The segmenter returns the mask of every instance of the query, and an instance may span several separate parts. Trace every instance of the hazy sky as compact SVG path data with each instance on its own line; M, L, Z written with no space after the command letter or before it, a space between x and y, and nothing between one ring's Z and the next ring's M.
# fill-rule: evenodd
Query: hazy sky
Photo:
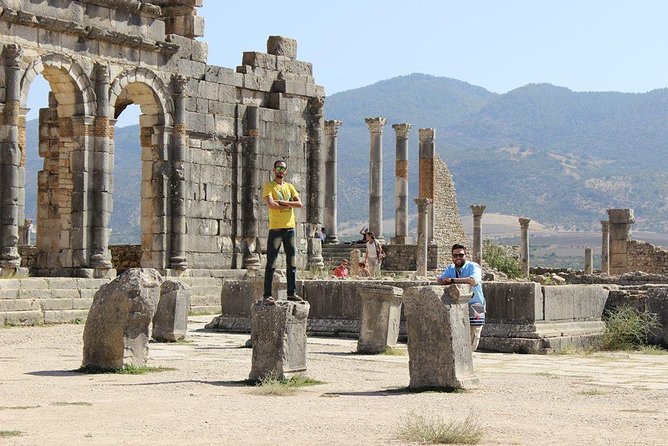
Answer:
M608 91L643 92L668 86L668 25L668 0L558 0L455 0L341 0L337 1L257 0L250 2L218 0L206 0L199 12L206 20L205 40L209 49L209 63L233 68L240 64L243 51L266 51L266 38L271 35L281 35L298 39L298 59L313 62L316 83L324 86L328 94L368 85L380 80L415 72L455 78L500 93L531 83L545 82L579 91ZM30 92L33 111L46 101L45 94ZM120 126L135 124L134 120L118 122Z

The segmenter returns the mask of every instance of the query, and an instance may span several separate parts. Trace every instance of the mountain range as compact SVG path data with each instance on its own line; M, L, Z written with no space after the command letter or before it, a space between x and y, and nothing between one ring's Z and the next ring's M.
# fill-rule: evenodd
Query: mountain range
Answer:
M413 126L409 136L409 199L417 192L418 128L436 128L436 148L439 155L448 165L454 180L462 217L470 216L469 204L480 203L487 205L487 212L511 215L524 215L549 227L562 230L598 230L608 208L634 208L637 219L634 229L663 232L668 230L668 88L645 93L577 92L547 84L529 84L501 95L458 80L421 74L412 74L379 82L372 85L331 95L325 101L325 117L343 121L338 138L338 225L362 225L368 212L369 132L363 118L378 116L388 118L383 135L383 163L384 219L394 218L394 182L395 136L391 124L406 122ZM115 177L112 243L139 242L139 196L141 172L138 126L116 128L115 170L124 174ZM36 173L42 167L37 152L37 121L29 121L27 127L26 215L34 218Z

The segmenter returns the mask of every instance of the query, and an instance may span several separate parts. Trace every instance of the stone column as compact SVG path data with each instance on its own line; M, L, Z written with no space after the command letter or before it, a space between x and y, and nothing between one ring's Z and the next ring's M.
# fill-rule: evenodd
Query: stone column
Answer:
M631 225L636 222L633 209L608 209L609 223L609 235L610 239L609 252L609 274L614 275L629 272L629 266L627 250L628 241L631 240Z
M423 128L419 130L419 197L429 199L431 203L428 209L428 221L427 226L428 230L427 239L428 244L433 243L434 229L434 211L433 207L435 180L434 155L435 153L435 129L431 128Z
M601 272L604 274L609 274L609 242L610 238L609 233L609 221L601 221L602 229L601 254Z
M482 259L482 228L481 221L483 213L486 207L485 205L480 204L478 205L471 205L470 208L473 214L473 261L481 265Z
M253 271L259 269L260 261L256 247L258 236L258 220L257 216L258 208L257 196L258 192L257 158L258 158L260 132L259 127L259 109L255 106L249 106L246 111L246 131L245 146L241 158L242 181L241 196L242 234L243 243L242 248L242 268Z
M401 297L403 293L403 289L397 286L377 285L365 285L359 288L359 292L362 303L357 353L376 354L385 352L388 348L396 345L399 334L401 311Z
M22 48L15 44L9 44L4 47L2 55L5 67L5 87L4 120L1 124L4 135L4 140L0 150L0 270L3 276L15 275L22 261L18 252L19 205L19 169L21 155L19 145L20 83L20 63L23 53Z
M326 243L338 243L337 232L337 139L339 127L342 125L342 121L336 120L327 120L324 124L324 130L326 137L325 179L324 225L326 234Z
M185 88L187 81L186 76L176 75L172 77L172 92L174 104L174 129L171 147L172 151L172 174L170 179L171 191L171 250L169 260L169 267L180 272L185 270L188 266L185 250L185 236L186 232L185 211L185 170L187 137L186 133L185 114L186 107L185 102Z
M365 118L365 120L370 132L370 169L369 176L370 180L369 195L369 229L381 243L384 243L382 232L382 220L383 216L382 201L382 134L383 128L386 123L386 118L379 117Z
M528 277L529 275L530 262L529 257L529 237L528 230L529 224L531 220L525 217L520 217L519 221L521 229L520 240L520 258L521 270L524 275Z
M584 274L592 274L593 270L593 252L591 247L586 247L585 250L584 270Z
M307 265L310 270L319 270L325 267L322 255L322 242L320 238L321 228L323 221L323 195L324 165L322 153L323 114L324 98L320 97L310 97L308 103L307 130L308 134L307 151L308 174L307 179L307 188L309 192L307 207L307 256Z
M408 244L412 242L408 237L408 138L408 134L413 125L406 123L392 125L396 133L396 156L395 179L395 235L392 239L392 244Z
M441 286L408 287L403 296L403 302L407 325L410 382L409 387L414 389L435 387L455 389L462 388L473 388L479 383L473 372L473 367L470 332L468 300L471 296L470 287L466 285L452 285L446 288Z
M260 302L254 303L251 307L251 325L252 367L249 378L255 381L271 377L278 379L283 379L293 374L306 371L307 319L310 307L307 302L297 303L286 301L277 301L275 305L267 305Z
M96 270L95 275L100 277L105 275L108 270L112 268L111 255L109 249L110 230L109 225L112 209L112 182L113 154L110 150L111 126L110 120L108 115L110 111L109 96L109 74L108 67L104 64L99 63L95 65L96 95L97 99L93 135L94 141L92 207L92 240L91 267Z
M417 270L416 275L420 277L426 277L427 273L428 251L428 239L427 241L428 231L427 225L428 219L428 210L432 201L427 198L415 198L414 200L418 208L418 222L417 235L416 262Z

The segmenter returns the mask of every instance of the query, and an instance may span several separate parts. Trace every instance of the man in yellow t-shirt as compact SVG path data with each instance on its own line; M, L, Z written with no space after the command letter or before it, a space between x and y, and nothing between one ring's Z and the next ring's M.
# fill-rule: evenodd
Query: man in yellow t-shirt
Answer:
M283 245L286 257L287 293L288 300L297 301L303 301L303 299L295 294L296 288L296 244L294 208L299 208L303 207L299 194L292 184L284 181L287 170L287 164L281 160L274 162L274 179L263 186L263 197L269 209L269 228L267 240L267 259L265 271L263 302L269 304L275 303L272 294L272 281L275 268L275 261L281 246Z

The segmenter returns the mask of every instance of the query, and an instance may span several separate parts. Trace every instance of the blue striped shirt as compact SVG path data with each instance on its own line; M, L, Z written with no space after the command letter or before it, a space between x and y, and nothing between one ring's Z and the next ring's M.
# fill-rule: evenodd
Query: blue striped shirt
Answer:
M485 325L485 317L486 303L482 288L482 271L480 265L474 262L466 261L462 267L458 275L454 264L449 264L438 278L458 278L456 277L466 278L471 277L475 279L476 285L472 286L473 295L469 302L470 325Z

